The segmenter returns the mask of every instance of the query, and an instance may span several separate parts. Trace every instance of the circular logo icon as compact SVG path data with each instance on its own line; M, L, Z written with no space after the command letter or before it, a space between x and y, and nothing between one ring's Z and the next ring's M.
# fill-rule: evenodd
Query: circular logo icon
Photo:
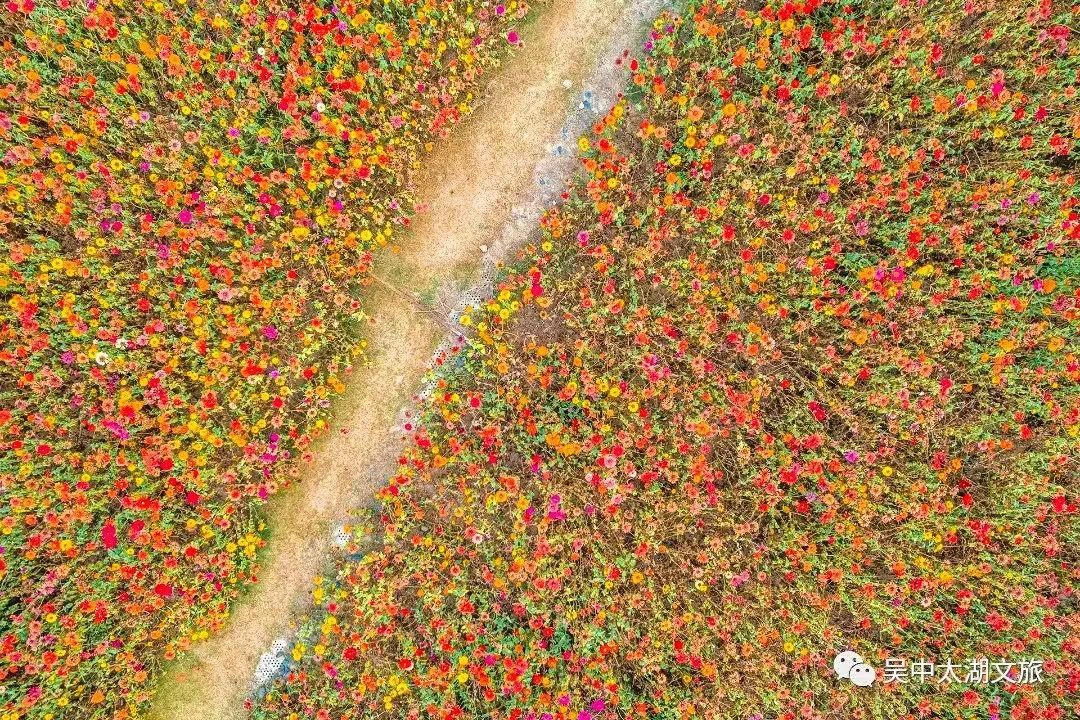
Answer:
M876 671L856 652L846 649L835 656L833 663L834 672L841 678L850 680L855 685L861 687L869 687L876 679Z
M871 666L864 663L861 663L854 666L850 669L849 679L855 685L861 687L868 687L876 680L876 671Z
M833 668L838 676L845 679L849 679L850 675L850 670L855 666L863 663L862 657L856 653L850 650L839 653L834 659L833 664Z

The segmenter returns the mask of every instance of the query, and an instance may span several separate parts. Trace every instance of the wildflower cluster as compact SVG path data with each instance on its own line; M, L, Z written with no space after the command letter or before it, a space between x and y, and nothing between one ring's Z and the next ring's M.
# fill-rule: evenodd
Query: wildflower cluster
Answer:
M1048 0L936 2L693 2L683 15L660 18L642 59L630 59L627 95L580 142L581 175L489 303L464 317L472 339L443 362L410 444L355 548L363 559L341 562L334 585L321 587L298 665L254 709L254 718L496 718L507 720L634 718L1064 718L1080 714L1080 607L1077 603L1080 405L1080 202L1077 190L1080 58L1075 9ZM921 684L837 682L830 663L845 648L880 669L887 658L1040 658L1039 682Z
M264 528L254 507L288 480L288 469L324 424L329 401L363 352L361 299L373 253L408 224L412 205L406 178L424 151L468 112L483 75L514 42L527 6L520 0L156 1L124 0L18 0L0 5L0 495L0 718L132 718L159 663L220 626L239 587L253 579Z

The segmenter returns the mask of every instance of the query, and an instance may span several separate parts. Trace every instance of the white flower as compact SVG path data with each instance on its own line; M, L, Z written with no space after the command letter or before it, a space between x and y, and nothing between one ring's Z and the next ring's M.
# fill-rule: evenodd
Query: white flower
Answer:
M95 357L95 362L100 366L105 366L109 362L109 358L108 354L103 351L99 351Z

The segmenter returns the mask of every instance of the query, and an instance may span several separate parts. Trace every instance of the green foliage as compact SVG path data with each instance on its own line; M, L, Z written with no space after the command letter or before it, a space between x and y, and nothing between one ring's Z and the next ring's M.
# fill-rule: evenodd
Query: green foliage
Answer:
M454 362L443 362L413 443L381 495L379 547L359 562L345 563L318 604L336 620L322 623L320 640L254 710L255 718L600 718L1069 717L1078 714L1078 440L1080 429L1077 250L1080 221L1074 166L1080 117L1076 95L1080 63L1073 10L1048 2L734 3L697 0L682 17L660 17L644 58L631 61L628 95L580 142L582 174L563 204L547 213L539 246L529 248L486 305L465 319L473 337ZM880 671L885 659L1045 661L1043 682L851 685L832 674L832 658L852 647Z

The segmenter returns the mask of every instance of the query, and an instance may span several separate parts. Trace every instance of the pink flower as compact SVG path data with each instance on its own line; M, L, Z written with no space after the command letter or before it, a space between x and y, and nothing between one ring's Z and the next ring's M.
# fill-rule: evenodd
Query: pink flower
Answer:
M510 30L506 36L507 42L512 45L516 45L520 43L520 37L519 33L515 30Z

